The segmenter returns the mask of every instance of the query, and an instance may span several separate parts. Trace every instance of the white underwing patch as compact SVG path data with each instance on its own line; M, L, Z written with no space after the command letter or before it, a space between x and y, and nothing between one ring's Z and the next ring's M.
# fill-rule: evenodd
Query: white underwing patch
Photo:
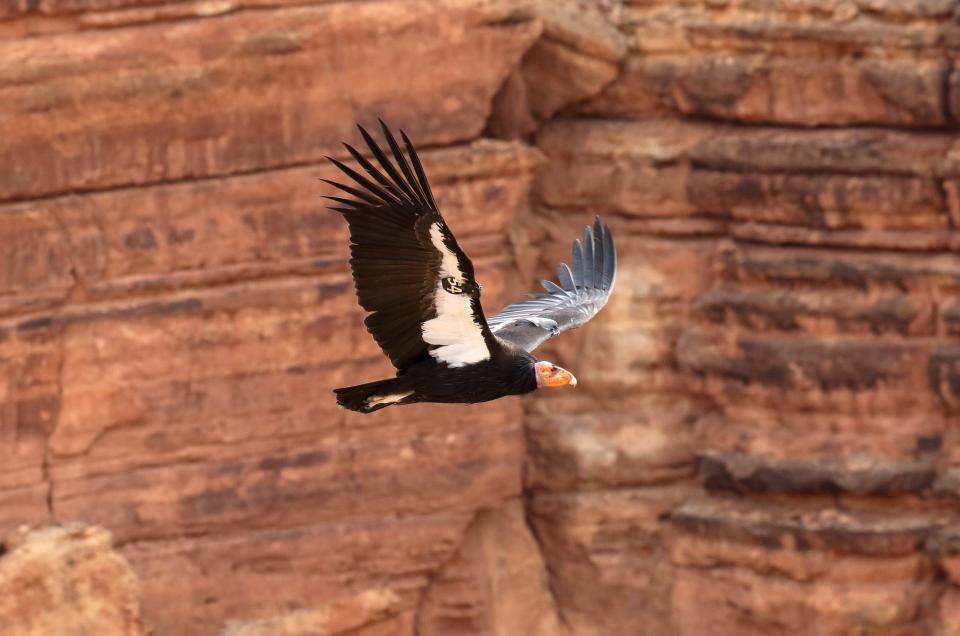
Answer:
M422 324L423 341L437 347L429 351L434 358L452 367L457 367L475 363L489 359L490 355L479 324L475 321L470 296L466 294L452 294L444 290L442 282L444 278L451 277L459 281L464 281L464 273L460 270L458 258L445 244L440 226L435 222L430 228L430 235L433 245L441 253L441 271L434 295L435 301L436 317Z
M430 228L430 234L431 240L435 248L440 252L442 259L441 264L442 276L450 276L462 280L463 274L459 268L459 262L457 257L446 245L443 240L443 233L439 223L433 223Z

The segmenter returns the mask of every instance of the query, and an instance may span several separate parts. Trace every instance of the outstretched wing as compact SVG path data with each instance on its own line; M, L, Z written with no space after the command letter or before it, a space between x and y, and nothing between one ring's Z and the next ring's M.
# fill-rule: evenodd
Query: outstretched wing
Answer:
M391 161L365 129L359 129L379 168L346 143L346 148L369 178L333 158L327 157L355 183L351 186L325 180L351 197L328 196L336 205L330 208L343 214L349 226L351 241L351 266L360 305L370 313L365 320L366 327L400 373L412 364L429 356L452 367L475 363L489 358L496 343L486 323L479 300L480 289L475 280L472 263L459 246L440 214L416 152L406 135L400 131L410 162L382 120L382 129L395 163Z
M539 293L526 300L510 304L489 320L489 326L496 337L531 351L551 337L584 324L600 311L613 291L616 275L616 251L610 230L597 216L592 227L586 226L582 240L573 241L572 267L562 262L558 269L560 285L547 280L540 281L546 293Z

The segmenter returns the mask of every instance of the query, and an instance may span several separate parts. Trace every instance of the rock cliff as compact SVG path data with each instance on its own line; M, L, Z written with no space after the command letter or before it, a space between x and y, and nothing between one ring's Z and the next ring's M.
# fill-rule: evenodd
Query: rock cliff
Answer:
M0 535L21 527L81 521L108 529L71 527L12 533L0 553L0 587L27 579L47 593L0 603L3 633L266 634L577 635L960 634L960 452L957 445L960 404L960 31L955 0L362 0L0 0L0 455ZM325 154L346 158L340 140L360 141L354 123L373 124L378 116L407 131L419 146L445 216L478 267L487 312L530 289L569 251L569 240L597 212L612 223L622 268L613 301L588 327L545 345L543 352L582 380L577 388L470 407L411 406L364 417L336 409L329 390L391 370L362 326L348 270L345 226L323 207ZM62 561L98 564L64 574Z

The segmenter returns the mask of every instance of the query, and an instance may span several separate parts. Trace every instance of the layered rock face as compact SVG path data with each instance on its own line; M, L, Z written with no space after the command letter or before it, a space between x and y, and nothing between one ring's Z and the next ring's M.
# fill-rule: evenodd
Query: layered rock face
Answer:
M557 342L557 349L586 379L583 394L527 402L532 516L562 613L573 632L589 634L957 634L954 574L958 360L956 313L960 275L957 235L956 38L955 3L744 2L638 2L616 7L608 14L631 44L617 77L597 95L543 126L536 141L548 158L537 185L538 210L531 224L548 260L561 254L554 242L591 211L615 214L622 240L623 283L611 308L574 343Z
M960 407L960 80L955 65L960 32L952 0L535 2L522 0L168 2L42 0L0 3L0 450L0 531L81 519L112 532L119 572L128 564L139 580L142 616L127 587L70 584L123 633L258 635L313 633L463 635L960 634L957 414ZM527 291L569 254L569 242L597 212L613 225L621 259L617 293L591 325L547 344L538 354L575 371L579 387L477 406L412 406L361 416L336 409L329 389L391 374L389 366L364 330L350 280L345 226L322 202L327 153L345 159L340 140L360 141L353 123L375 125L377 116L407 131L419 147L445 216L476 264L488 313ZM0 623L51 634L69 617L26 625L22 607L0 604ZM9 540L0 559L0 584L16 572L19 540Z
M141 636L146 633L141 617L140 592L136 576L125 559L111 549L111 536L102 529L75 523L32 531L21 529L7 534L3 539L6 553L0 561L0 629L2 633L27 636L107 634L119 636Z

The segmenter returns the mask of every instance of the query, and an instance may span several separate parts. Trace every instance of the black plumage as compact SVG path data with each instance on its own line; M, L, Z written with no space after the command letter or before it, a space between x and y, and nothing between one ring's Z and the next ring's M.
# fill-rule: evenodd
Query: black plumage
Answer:
M346 149L366 175L336 159L327 158L354 182L350 185L325 180L350 197L330 196L331 208L343 215L350 229L352 270L360 305L369 313L365 325L397 370L397 377L335 390L339 405L352 410L368 413L390 405L423 402L474 403L531 391L542 385L576 384L572 374L549 363L539 363L529 352L547 337L584 323L604 305L612 289L615 276L615 254L609 229L597 220L574 245L574 267L561 266L560 285L544 281L547 293L509 306L488 323L480 304L480 286L474 278L474 267L441 216L417 153L408 137L401 130L402 148L386 126L380 121L392 161L365 129L358 128L373 158L373 162L346 143Z
M518 348L509 347L490 360L462 367L450 368L429 358L423 360L398 373L397 377L357 386L335 389L338 403L348 409L366 413L375 411L394 403L403 404L423 402L446 403L479 403L493 400L509 395L518 395L531 392L538 387L533 367L536 360L530 353ZM398 401L388 403L376 401L378 397L408 394Z

